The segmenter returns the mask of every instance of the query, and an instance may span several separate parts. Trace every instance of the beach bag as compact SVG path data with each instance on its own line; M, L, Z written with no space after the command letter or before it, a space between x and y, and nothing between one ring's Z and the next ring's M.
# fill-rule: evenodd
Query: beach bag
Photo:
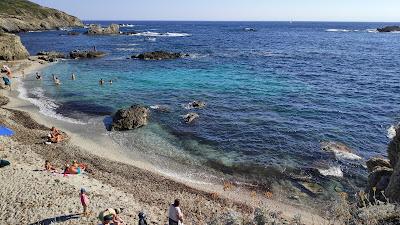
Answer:
M6 85L10 86L11 84L11 80L10 82L9 78L5 77L3 77L3 80L5 84Z

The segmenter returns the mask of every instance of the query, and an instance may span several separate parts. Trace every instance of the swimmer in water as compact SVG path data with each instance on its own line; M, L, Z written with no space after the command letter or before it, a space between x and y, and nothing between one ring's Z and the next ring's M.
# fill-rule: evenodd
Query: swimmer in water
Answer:
M55 77L54 82L56 85L61 85L61 83L58 77Z
M77 79L76 78L75 74L73 73L72 72L71 79L73 80Z
M102 79L100 79L99 82L100 85L103 85L104 84L104 80Z

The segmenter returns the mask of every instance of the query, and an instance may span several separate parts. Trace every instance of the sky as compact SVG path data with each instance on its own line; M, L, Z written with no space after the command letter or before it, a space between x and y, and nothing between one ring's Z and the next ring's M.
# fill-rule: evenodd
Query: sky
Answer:
M169 20L202 21L315 21L354 21L377 22L396 22L400 21L400 0L140 0L32 0L32 1L42 5L62 10L68 13L76 16L83 20Z

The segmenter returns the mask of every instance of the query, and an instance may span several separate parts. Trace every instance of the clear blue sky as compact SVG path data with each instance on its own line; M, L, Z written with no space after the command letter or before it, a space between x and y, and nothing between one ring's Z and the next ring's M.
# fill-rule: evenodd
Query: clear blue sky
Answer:
M47 6L65 11L82 19L87 20L186 20L206 20L210 21L219 20L227 21L231 20L238 21L287 21L291 19L301 21L360 21L393 22L400 21L400 0L140 0L142 1L134 0L31 0L34 2Z

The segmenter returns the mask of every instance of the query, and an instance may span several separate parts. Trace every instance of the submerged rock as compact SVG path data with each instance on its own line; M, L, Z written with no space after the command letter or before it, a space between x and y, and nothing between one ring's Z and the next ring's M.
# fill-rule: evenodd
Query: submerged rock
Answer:
M26 59L30 56L27 50L24 45L23 45L19 36L12 34L0 33L0 60L7 60L5 61L16 60Z
M321 142L321 149L327 152L330 152L334 154L337 159L360 160L362 158L361 157L353 153L353 150L344 144L339 142L335 142L331 141L332 142Z
M121 109L117 111L117 112L113 118L113 122L111 126L111 130L115 130L119 131L130 130L138 128L147 125L150 111L146 108L141 106L134 105L129 108L125 109Z
M199 115L196 113L192 113L194 112L190 113L189 113L184 116L184 119L185 123L192 123L195 119L199 118Z
M69 53L70 57L70 58L74 59L85 58L98 58L103 57L107 54L106 53L99 51L82 51L76 50Z
M378 32L400 32L400 26L387 26L383 28L378 28L378 30L377 28Z
M162 60L175 59L180 58L185 56L184 54L180 53L173 53L162 51L157 51L153 52L148 52L137 55L134 55L130 57L134 59L147 60Z
M90 25L88 30L86 33L86 34L91 35L109 35L120 34L120 28L118 24L112 24L109 26L104 28L100 25L92 24L94 25Z
M78 32L71 31L66 34L72 36L77 36L81 34Z
M203 101L194 101L192 102L191 102L187 105L189 106L185 108L189 109L193 108L197 109L204 108L206 105L207 104Z

